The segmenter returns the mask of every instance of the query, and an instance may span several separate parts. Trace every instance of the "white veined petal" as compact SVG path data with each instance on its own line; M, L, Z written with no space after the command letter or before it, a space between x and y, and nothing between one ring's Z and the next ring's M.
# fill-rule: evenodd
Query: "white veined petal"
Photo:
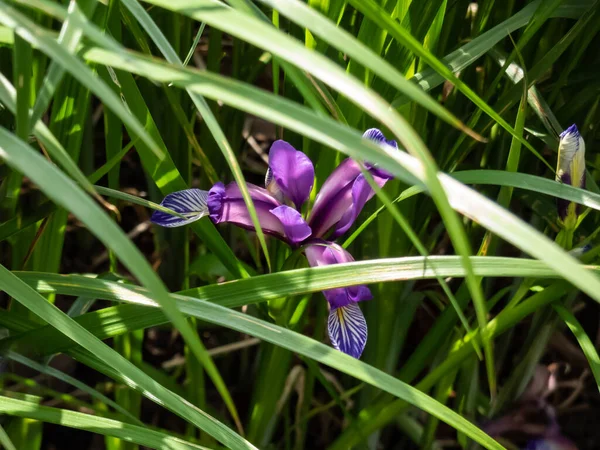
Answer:
M573 186L580 187L584 179L585 169L585 143L576 126L572 125L560 135L557 172L557 181L567 182Z
M209 214L208 205L208 191L197 189L188 189L186 190L178 191L167 195L161 203L161 205L174 211L186 217L186 219L160 211L156 211L152 214L151 221L156 224L165 227L178 227L188 224L208 215Z
M364 316L356 302L351 304L333 309L330 312L328 320L328 332L330 340L334 348L356 358L360 357L365 347L367 339L367 325Z

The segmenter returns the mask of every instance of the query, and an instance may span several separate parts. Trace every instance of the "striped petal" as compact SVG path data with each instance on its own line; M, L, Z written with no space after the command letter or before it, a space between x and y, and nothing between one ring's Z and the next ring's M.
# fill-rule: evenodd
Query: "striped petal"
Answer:
M585 143L578 130L576 125L574 124L560 134L556 180L565 184L585 189L586 180L585 163ZM581 209L581 207L571 202L561 199L557 199L559 217L564 223L570 227L574 226Z
M161 205L174 211L184 216L183 218L160 211L154 211L151 217L151 222L164 227L177 227L186 225L208 215L209 213L207 204L208 192L198 189L188 189L168 194L161 203Z
M353 303L346 306L331 309L328 320L328 332L330 340L334 348L356 358L360 357L365 347L367 339L367 325L363 314L357 304Z

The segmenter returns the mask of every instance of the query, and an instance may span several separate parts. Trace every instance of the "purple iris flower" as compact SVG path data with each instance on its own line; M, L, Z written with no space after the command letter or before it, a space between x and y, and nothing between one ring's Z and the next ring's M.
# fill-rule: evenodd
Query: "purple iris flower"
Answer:
M372 164L367 163L363 165L349 158L345 159L326 180L318 193L312 210L305 221L300 211L312 191L315 176L313 164L307 156L284 141L278 140L273 143L269 153L269 165L265 180L265 188L247 183L248 190L253 201L262 231L283 241L295 248L302 247L311 267L355 261L351 255L340 246L332 241L347 231L352 225L368 200L376 194L362 172L367 171L380 188L393 176ZM166 196L160 204L184 216L179 217L160 211L153 212L151 220L158 225L168 227L183 226L208 215L215 224L230 223L249 230L255 229L237 183L233 182L225 186L219 182L208 191L193 189L175 192ZM360 357L367 341L367 328L365 319L357 303L372 298L370 291L365 285L327 290L323 292L330 306L328 329L330 340L335 348L356 358ZM386 140L382 132L376 129L365 131L363 137L379 143L384 143L397 148L396 142Z

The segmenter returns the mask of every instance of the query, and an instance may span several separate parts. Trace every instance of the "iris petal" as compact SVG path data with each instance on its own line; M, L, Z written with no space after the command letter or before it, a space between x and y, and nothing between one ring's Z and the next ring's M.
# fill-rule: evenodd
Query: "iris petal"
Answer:
M254 225L237 183L233 182L225 186L221 183L216 183L209 192L208 205L211 219L215 224L224 223L231 223L248 230L255 231ZM270 211L281 204L265 189L250 183L246 183L247 188L252 200L263 232L285 240L285 233L283 225L278 218L273 215Z
M277 186L286 197L293 202L297 209L301 208L304 202L308 199L314 183L314 168L310 159L302 152L297 150L288 143L282 140L278 140L273 143L269 153L269 171L267 174L267 179L268 183L267 188L271 191L270 185L275 182ZM268 180L272 175L272 181Z
M305 249L305 253L310 266L314 267L341 263L345 263L354 261L353 257L347 251L337 244L322 240L313 240ZM324 290L323 293L331 308L337 308L342 307L359 302L372 299L372 295L369 289L363 285L351 286Z
M325 181L318 193L312 210L309 217L309 224L313 231L315 237L323 237L331 227L339 221L351 205L352 201L351 189L355 179L361 174L360 164L348 157L335 169Z
M318 194L309 218L309 224L312 228L314 237L323 237L333 228L332 240L338 237L351 227L367 201L375 194L361 172L366 169L372 176L378 186L383 187L388 180L393 178L393 175L374 164L365 163L363 167L354 160L347 158L339 165L325 181ZM366 131L362 136L377 143L385 143L397 149L397 143L393 140L387 140L380 130L374 128Z
M397 147L397 142L394 140L387 140L384 135L379 129L375 128L367 129L363 134L363 138L369 139L378 143L385 143L393 147Z
M154 211L151 217L151 222L164 227L177 227L186 225L208 215L209 211L207 206L208 192L198 189L189 189L178 191L167 195L161 203L161 205L174 211L186 217L186 219L160 211Z
M360 357L365 347L368 335L366 322L363 314L357 304L354 303L347 306L331 309L328 320L328 332L330 340L334 348L356 358Z
M281 205L269 211L276 217L277 217L283 226L284 231L288 241L293 244L297 244L308 238L312 233L311 229L298 211L293 208L286 205Z
M352 225L366 204L376 193L362 173L355 180L352 187L352 203L336 225L331 238L334 239L344 234ZM377 185L381 188L385 185L388 179L387 178L378 176L374 173L370 172L376 185Z

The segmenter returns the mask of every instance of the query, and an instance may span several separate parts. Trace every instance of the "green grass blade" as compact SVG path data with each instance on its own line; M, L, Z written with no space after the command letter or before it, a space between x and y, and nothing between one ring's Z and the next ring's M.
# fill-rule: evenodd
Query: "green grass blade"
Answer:
M189 89L188 93L212 134L223 154L241 191L244 201L247 206L269 268L271 267L268 249L266 245L265 237L260 224L242 172L235 155L228 141L215 116L204 98ZM122 0L123 4L137 19L169 62L175 65L183 67L179 57L163 34L147 13L136 0ZM229 406L233 408L233 403L228 399ZM220 392L225 387L220 382ZM225 389L223 394L228 396Z
M544 194L581 204L596 210L600 210L600 195L592 192L570 186L566 184L558 183L550 179L520 172L513 173L499 170L467 170L452 173L452 177L463 184L486 185L493 185L516 188ZM373 220L386 209L385 204L370 215L344 243L344 247L348 247ZM412 186L404 191L392 201L395 203L402 201L426 191L424 187Z
M409 280L433 279L437 276L463 278L466 273L458 256L416 256L412 257L378 259L311 268L304 268L257 276L247 279L195 288L170 295L171 301L179 295L192 297L232 308L254 303L265 302L276 298L302 295L323 290L356 285ZM59 293L64 295L92 297L107 300L132 302L142 305L154 306L157 304L148 290L141 287L114 282L98 278L91 278L79 275L63 275L34 272L14 272L19 278L42 293ZM493 257L474 256L470 259L476 275L480 277L517 277L560 278L561 274L541 261L523 258ZM600 266L586 265L582 267L594 274L600 274Z
M207 302L198 300L194 302L193 315L206 321L216 323L255 336L279 346L298 353L346 373L394 395L428 412L443 421L460 430L484 446L489 449L502 449L503 447L490 438L486 434L451 410L419 391L389 375L362 362L306 337L294 332L229 309ZM7 291L13 293L12 286L7 285L8 278L2 276L3 284ZM0 269L1 275L11 274ZM188 313L187 308L181 307L182 312ZM47 320L51 315L45 314Z
M20 417L32 418L45 422L52 423L76 429L80 429L109 436L113 436L124 440L157 449L166 450L206 450L205 448L162 432L153 430L147 427L142 427L106 418L78 412L44 406L34 403L5 396L0 396L0 413Z
M458 256L429 256L385 259L350 263L311 269L301 269L259 276L235 282L192 289L171 295L171 299L189 312L194 310L194 304L200 299L231 308L267 301L285 296L295 296L343 286L350 283L361 284L410 280L433 279L437 276L450 277L464 277L465 273ZM149 292L141 287L119 283L104 279L81 276L30 272L14 272L21 280L43 294L57 294L95 298L133 304L108 308L83 315L73 319L102 339L113 336L112 331L123 333L128 330L120 328L120 318L130 323L133 329L159 325L167 321L163 313L146 306L156 306ZM517 276L543 278L558 278L558 274L539 261L517 258L487 257L471 257L476 276L487 277L510 277ZM0 348L12 348L20 353L29 354L33 351L44 354L60 352L72 347L73 343L50 326L43 331L37 330L27 335L10 337L2 341ZM19 323L18 316L9 313L4 321L0 314L0 324ZM600 266L586 266L591 270L600 273Z
M442 61L455 73L460 72L477 60L503 39L516 30L528 24L542 0L536 0L526 6L508 19L492 28L446 56ZM567 0L553 13L552 17L578 18L586 12L595 0ZM410 79L417 83L423 90L428 91L440 85L445 81L445 77L441 75L435 70L431 68L416 74ZM408 97L398 97L392 104L397 108L409 101Z
M97 6L97 2L89 0L81 3L85 9L85 13L81 10L76 1L69 2L68 12L58 37L57 43L63 46L68 52L73 53L77 47L81 39L82 35L81 29L74 22L74 17L78 17L82 16L86 13L91 16ZM30 118L29 127L33 128L47 110L56 89L65 74L65 70L62 65L54 61L52 61L40 89Z
M408 80L389 63L349 33L338 27L325 16L301 2L293 0L259 0L275 9L295 23L312 31L332 46L337 48L389 83L401 92L442 119L459 129L472 135L477 136L472 130L468 130L461 121L436 101Z
M182 218L186 217L170 209L150 201L144 199L140 197L136 196L112 189L100 186L95 186L95 190L102 195L116 199L127 201L127 202L136 204L155 210L161 211Z
M409 49L437 72L452 83L468 98L479 108L517 139L542 161L546 160L536 151L534 147L514 130L512 126L497 113L465 83L452 72L443 62L438 59L394 20L373 0L349 0L349 3L362 12L368 17L377 22L391 34L396 39ZM478 317L482 320L483 308L479 309Z
M204 349L197 335L183 316L168 299L168 295L164 286L139 252L114 222L110 220L106 214L70 180L20 141L4 130L0 128L0 154L7 162L26 174L44 190L54 201L75 213L130 269L145 285L155 293L155 297L164 308L166 314L180 331L193 352L201 359ZM203 429L211 433L217 438L243 448L247 446L246 442L223 425L206 417L194 409L192 415L186 418L194 418L197 425L202 424ZM121 361L126 371L139 370L98 341L91 341L93 345L100 345L101 352L111 354L106 358ZM72 321L64 322L65 315L58 310L50 310L55 316L58 323L62 323L62 332L71 332ZM165 389L164 395L174 395ZM90 335L82 335L81 339L90 338ZM181 415L181 407L177 405L177 409ZM36 307L30 303L34 312ZM191 408L183 407L184 411Z
M86 87L95 93L98 97L102 98L105 105L115 112L123 122L129 125L139 138L145 142L159 158L163 158L163 152L146 132L141 124L132 116L127 111L118 97L93 73L91 69L65 49L34 23L11 7L3 3L0 12L0 22L13 29L26 40L66 68L68 72ZM30 32L30 30L36 30L35 34Z
M1 425L0 427L0 444L4 445L5 450L17 450L16 448L10 439L10 438L3 427Z
M110 406L125 416L133 423L139 425L143 425L143 423L133 416L130 413L115 402L101 393L71 376L54 368L40 364L24 356L9 350L5 355L10 359L31 368L41 373L49 375L75 387L88 394L92 397Z
M552 304L553 307L560 317L567 325L579 343L580 347L588 361L599 391L600 389L600 358L597 352L594 344L580 323L570 311L561 305L557 304Z
M2 266L0 266L0 284L3 290L51 325L101 359L111 364L124 378L129 386L140 390L143 394L166 407L205 430L215 437L233 448L255 448L238 436L225 426L180 397L157 383L129 361L106 345L84 328L79 325L40 295L18 279Z

